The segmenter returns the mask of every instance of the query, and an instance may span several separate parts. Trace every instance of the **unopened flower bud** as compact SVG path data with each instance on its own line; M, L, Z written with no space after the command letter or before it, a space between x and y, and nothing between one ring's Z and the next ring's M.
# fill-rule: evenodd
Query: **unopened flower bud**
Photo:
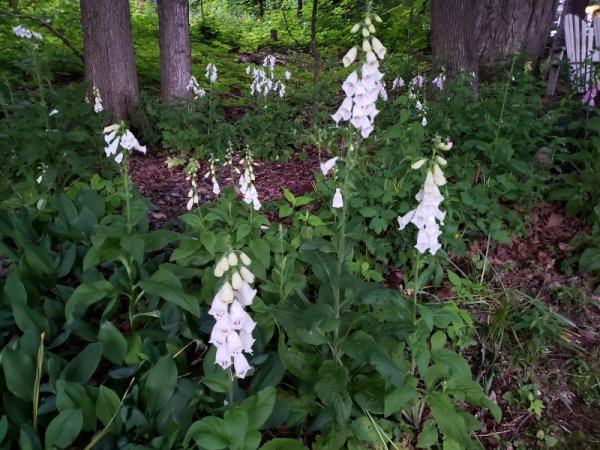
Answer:
M230 252L228 256L228 263L230 267L235 267L238 263L238 259L235 253L234 252Z
M376 14L373 16L376 22L381 23L382 23L382 19Z
M243 285L243 281L239 273L237 271L233 273L231 280L231 284L233 289L235 290L239 290L241 289Z
M229 269L229 263L227 258L226 257L222 257L217 264L214 270L214 276L218 278L222 277L225 272Z
M441 169L438 164L435 164L433 168L433 178L436 185L439 186L446 184L446 180L444 175Z
M246 267L242 267L240 270L241 278L242 276L243 280L250 284L254 282L254 276Z
M350 33L354 34L358 32L360 28L360 23L355 24L352 28L351 27Z
M412 164L411 167L412 169L416 170L420 168L426 163L426 159L421 159Z
M366 39L364 39L362 44L362 48L364 52L372 51L371 50L371 46L368 40Z
M441 166L445 166L447 165L447 161L443 158L439 156L436 156L436 159L439 165Z
M370 18L366 18L365 21L365 25L369 26L370 24L371 26L372 22Z
M369 30L365 27L362 28L362 33L363 37L367 38L370 34Z
M248 256L248 255L243 252L241 252L240 257L241 260L244 265L248 266L251 264L251 260Z
M372 24L368 26L368 30L370 33L374 33L376 32L376 28Z

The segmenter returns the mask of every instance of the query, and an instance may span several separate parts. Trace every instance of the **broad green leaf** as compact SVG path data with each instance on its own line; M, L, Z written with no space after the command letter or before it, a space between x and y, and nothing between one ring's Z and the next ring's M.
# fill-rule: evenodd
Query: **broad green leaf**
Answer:
M585 250L581 255L579 261L579 268L581 272L589 272L600 269L600 248L596 247L592 247Z
M45 436L45 444L46 448L58 447L62 449L68 447L76 438L80 433L83 423L83 415L81 410L77 409L67 409L54 418L49 424Z
M172 396L177 383L177 368L171 355L167 354L160 359L155 366L149 370L145 385L145 394L149 413L154 414L162 408Z
M112 417L119 408L120 400L117 394L110 389L104 386L99 386L98 395L96 400L95 411L96 414L101 423L105 426L109 424ZM120 430L120 416L117 414L111 426L112 431L117 432Z
M33 359L29 355L22 351L15 351L9 347L5 347L1 356L1 361L7 388L11 392L17 397L30 403L33 399L33 394L35 379L35 371Z
M90 379L94 373L101 359L103 350L103 344L99 342L90 344L66 365L61 374L61 378L80 384L86 384Z
M421 448L428 449L438 443L438 431L435 425L434 420L428 418L425 422L419 435L416 447Z
M208 450L216 450L230 448L230 440L224 420L216 417L205 417L191 425L184 438L184 447L188 447L190 440L194 440L199 447Z
M113 286L107 281L102 280L91 284L83 284L77 287L67 302L65 308L65 315L68 323L72 322L74 318L73 314L78 307L81 311L82 316L89 306L111 295L114 290Z
M98 335L98 341L104 344L103 354L107 359L116 364L121 364L123 361L127 353L127 340L119 330L110 322L106 321L100 327Z
M315 386L315 390L324 405L333 409L335 419L337 424L343 427L350 415L352 403L348 393L348 385L349 381L347 369L343 366L337 366L334 361L328 360L324 362L319 370L319 378Z
M96 419L94 403L83 385L78 383L67 381L63 379L59 379L56 383L56 406L59 412L69 409L81 409L84 418L83 422L82 431L95 431Z
M268 387L249 397L240 404L240 407L245 410L248 416L248 430L258 430L269 417L272 413L276 397L276 392L274 387Z
M24 424L20 427L19 440L19 450L41 450L42 446L36 431L30 424Z
M252 240L249 244L250 249L251 249L254 256L258 261L260 261L263 266L268 267L270 266L270 246L265 240L261 239Z
M202 231L200 235L200 241L205 248L209 253L211 255L215 256L216 242L216 234L211 231Z
M161 268L152 275L149 279L139 282L140 287L147 293L157 295L165 300L178 306L189 312L196 317L200 316L199 299L184 292L180 280L171 272L165 269Z
M442 433L459 443L464 450L475 448L475 443L471 439L467 430L463 417L457 413L449 398L446 394L439 392L432 392L426 398L426 402L430 409L434 419L439 428Z
M8 276L5 281L4 288L4 293L6 300L8 304L13 305L16 303L27 304L27 293L23 284L18 275L18 273L16 270L12 270Z
M0 420L0 444L4 440L7 434L8 430L8 420L6 415L3 415L1 419Z
M447 270L447 274L449 280L453 286L458 287L462 286L462 279L454 272L450 270Z
M412 375L407 375L402 386L401 387L397 387L391 383L387 382L384 401L384 416L387 417L405 408L405 405L415 399L417 395L417 391L418 379Z
M236 237L236 241L239 242L243 241L244 238L249 234L251 230L251 226L250 225L246 223L242 223L237 229Z

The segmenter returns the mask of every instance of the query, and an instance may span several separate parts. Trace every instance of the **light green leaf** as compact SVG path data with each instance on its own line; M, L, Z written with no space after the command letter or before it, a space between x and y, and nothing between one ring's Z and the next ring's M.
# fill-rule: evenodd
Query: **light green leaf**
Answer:
M102 323L98 334L98 341L104 344L103 354L107 359L116 364L121 364L123 361L127 353L127 340L119 330L110 322L107 321Z

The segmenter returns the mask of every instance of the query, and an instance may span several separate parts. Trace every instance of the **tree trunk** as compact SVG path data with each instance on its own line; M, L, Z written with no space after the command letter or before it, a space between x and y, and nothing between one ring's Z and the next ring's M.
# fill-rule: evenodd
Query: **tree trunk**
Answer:
M521 51L525 51L536 67L542 55L548 39L552 23L556 15L558 0L482 0L477 5L478 9L475 40L478 44L478 56L481 63L487 63L501 56Z
M296 14L298 18L301 18L303 14L303 0L297 0L297 10Z
M184 98L188 95L187 86L191 77L191 47L189 35L189 5L188 0L158 0L159 35L161 78L161 96L163 101L170 102L176 97Z
M95 86L99 91L105 108L112 111L114 120L121 120L131 118L137 99L138 85L135 58L131 28L129 0L80 0L85 64L84 69L85 79L88 84L89 94Z
M259 17L263 18L265 11L265 5L264 1L266 0L258 0L259 13Z
M478 75L478 63L473 36L475 29L475 12L476 0L431 0L430 11L432 46L432 51L434 59L434 65L438 68L444 67L449 78L454 78L463 68Z
M313 58L314 63L313 70L313 82L316 91L319 81L320 75L320 54L317 47L317 40L316 36L317 32L318 1L319 0L313 0L313 4L311 22L311 51Z

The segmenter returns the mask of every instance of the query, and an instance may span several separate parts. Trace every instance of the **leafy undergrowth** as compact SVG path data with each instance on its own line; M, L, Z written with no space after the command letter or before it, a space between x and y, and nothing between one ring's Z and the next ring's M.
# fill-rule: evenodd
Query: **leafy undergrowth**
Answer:
M551 447L592 449L600 445L596 419L600 413L600 359L598 335L600 328L600 297L591 293L597 280L591 277L575 275L568 269L574 260L573 238L590 232L589 227L577 218L566 216L562 205L554 203L539 206L531 212L519 211L526 226L524 237L513 237L507 244L491 243L486 239L475 240L470 246L467 257L452 257L455 273L443 286L427 288L428 294L444 302L456 301L459 306L468 310L474 320L473 337L478 344L467 352L472 371L485 386L489 395L503 408L504 418L500 424L488 420L477 435L487 448L494 449L511 444L516 448ZM150 197L156 207L149 215L156 227L171 222L185 211L184 205L189 183L179 168L167 168L167 153L155 152L148 157L138 156L132 159L133 178L141 192ZM314 193L320 153L315 149L306 149L302 158L296 157L284 163L257 162L255 183L264 203L283 199L285 189L298 197ZM385 283L407 295L403 274L390 266ZM210 180L203 177L200 189L203 201L215 201ZM221 169L218 179L222 186L235 186L237 182L226 169ZM275 214L266 214L273 219L286 221ZM286 436L284 431L274 431L275 435ZM199 171L206 172L210 168L206 165Z

